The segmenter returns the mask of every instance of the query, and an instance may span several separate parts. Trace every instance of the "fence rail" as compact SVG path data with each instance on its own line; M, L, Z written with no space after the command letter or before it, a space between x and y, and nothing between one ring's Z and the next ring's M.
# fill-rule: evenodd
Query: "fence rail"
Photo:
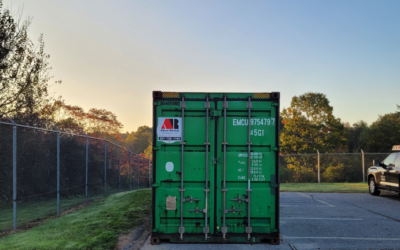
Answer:
M151 183L151 162L150 157L144 157L139 154L132 152L112 141L87 135L75 134L62 131L34 127L14 123L10 118L10 123L0 121L0 236L3 231L15 230L28 224L54 215L59 216L62 212L91 200L101 198L113 193L150 187Z

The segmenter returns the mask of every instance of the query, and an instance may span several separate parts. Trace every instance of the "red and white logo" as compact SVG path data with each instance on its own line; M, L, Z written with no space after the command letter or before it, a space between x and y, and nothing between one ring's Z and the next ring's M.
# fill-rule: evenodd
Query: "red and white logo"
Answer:
M179 129L179 120L177 119L165 119L161 128L162 129L172 130L173 129Z
M158 141L162 141L166 143L171 143L179 141L182 141L182 131L180 128L180 124L182 124L182 118L166 117L159 117L158 120L157 133Z

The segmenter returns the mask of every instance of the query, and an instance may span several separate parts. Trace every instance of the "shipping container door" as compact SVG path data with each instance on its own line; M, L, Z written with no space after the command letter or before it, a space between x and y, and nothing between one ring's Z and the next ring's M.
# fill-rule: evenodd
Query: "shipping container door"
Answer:
M214 233L214 219L212 212L214 207L214 165L211 164L214 157L215 133L215 119L209 116L210 110L215 108L215 103L206 104L206 94L191 95L187 94L183 99L179 98L154 102L156 115L154 121L157 128L154 151L155 155L153 179L153 202L153 207L155 215L153 223L153 232L165 234L179 234L182 222L185 236L192 233L204 233L208 226L210 234ZM206 185L206 166L208 169L208 180ZM183 190L181 186L181 175L183 175ZM179 139L181 131L183 131L183 137ZM206 192L208 197L206 207ZM207 128L207 115L209 120ZM182 159L184 167L182 171ZM183 193L183 199L180 198Z
M222 111L217 121L217 132L216 151L218 162L216 170L216 230L224 238L231 238L235 234L239 234L243 237L253 237L258 234L278 233L278 222L276 221L278 197L276 179L278 142L277 137L278 131L277 127L279 123L278 103L264 99L256 99L252 94L249 100L249 95L239 94L228 94L217 102L217 110ZM247 212L250 204L250 214ZM236 238L240 241L244 239Z

